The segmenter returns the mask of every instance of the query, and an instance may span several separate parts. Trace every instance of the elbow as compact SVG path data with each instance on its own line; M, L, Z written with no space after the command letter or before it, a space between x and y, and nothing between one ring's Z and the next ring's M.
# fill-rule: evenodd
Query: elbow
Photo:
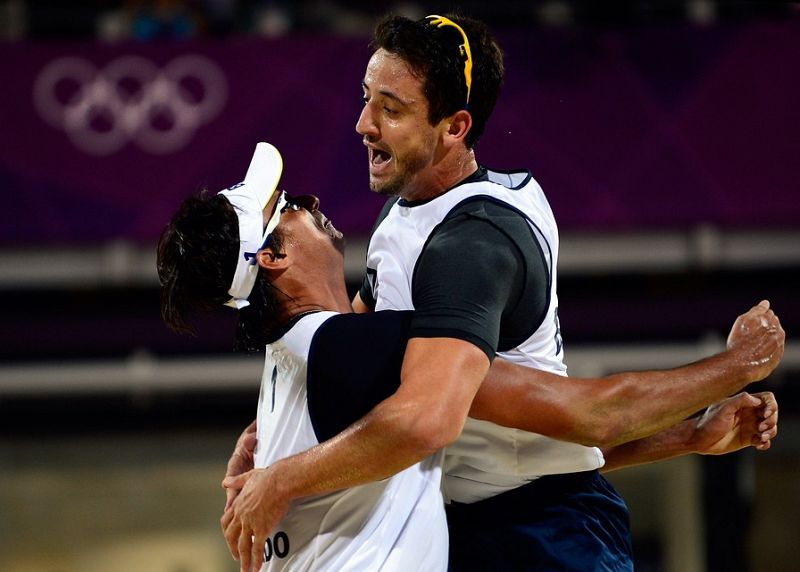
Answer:
M406 401L392 396L376 407L366 419L367 424L371 425L376 433L391 441L398 455L419 460L428 456L449 445L459 437L466 418L466 410L462 414L434 403L414 400Z
M600 448L613 446L619 443L631 429L632 420L629 410L634 404L623 384L615 377L609 377L593 382L591 397L583 402L583 407L573 407L570 411L574 427L579 435L579 443Z
M581 437L580 441L583 445L601 448L601 449L612 445L620 438L621 430L613 424L609 424L606 420L586 430Z
M430 455L454 442L459 436L463 428L465 417L460 418L451 414L441 414L433 412L422 412L411 419L404 432L406 443L413 448L422 456Z
M611 447L617 445L625 440L625 436L629 428L629 420L623 415L605 412L599 412L585 420L577 430L577 442L587 446L591 446L601 448Z
M426 456L431 454L451 444L460 436L463 425L463 419L461 422L438 419L428 419L415 425L410 432L410 437L419 449L419 450L424 451Z

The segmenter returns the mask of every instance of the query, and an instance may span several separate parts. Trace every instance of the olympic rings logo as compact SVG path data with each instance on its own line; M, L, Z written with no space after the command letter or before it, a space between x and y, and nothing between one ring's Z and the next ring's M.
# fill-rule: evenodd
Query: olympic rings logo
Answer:
M54 128L65 131L76 147L92 155L101 156L112 154L131 142L148 153L162 155L172 153L187 145L199 127L214 119L225 106L228 90L226 78L219 66L208 58L198 55L186 55L175 58L160 69L152 62L140 56L124 56L116 59L99 69L83 58L65 57L53 60L42 69L34 82L33 93L34 104L42 118Z

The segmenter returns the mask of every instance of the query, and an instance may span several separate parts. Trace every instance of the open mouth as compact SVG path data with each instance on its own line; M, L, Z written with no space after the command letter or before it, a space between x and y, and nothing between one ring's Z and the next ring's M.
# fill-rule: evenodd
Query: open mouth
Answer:
M324 215L318 211L314 214L314 218L318 228L333 238L337 239L342 237L342 233L337 229L334 226L330 220Z
M370 164L374 167L381 167L391 161L392 157L389 153L379 149L370 149Z

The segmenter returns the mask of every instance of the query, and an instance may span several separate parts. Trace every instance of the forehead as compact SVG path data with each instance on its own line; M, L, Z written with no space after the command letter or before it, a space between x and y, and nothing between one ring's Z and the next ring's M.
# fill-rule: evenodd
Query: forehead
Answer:
M422 78L414 74L407 62L398 56L380 48L373 54L368 63L364 78L364 86L371 91L386 92L394 94L405 99L416 99L422 97Z

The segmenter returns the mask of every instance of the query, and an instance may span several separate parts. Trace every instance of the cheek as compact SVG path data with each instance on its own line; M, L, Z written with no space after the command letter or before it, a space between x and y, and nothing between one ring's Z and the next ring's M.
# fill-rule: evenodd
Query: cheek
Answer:
M425 124L424 126L414 126L398 143L398 155L401 161L417 163L422 160L428 157L432 157L436 148L437 136L435 132L429 125Z
M412 171L417 172L422 170L435 163L437 148L436 139L431 136L420 141L417 152L410 157L410 162L409 169Z

